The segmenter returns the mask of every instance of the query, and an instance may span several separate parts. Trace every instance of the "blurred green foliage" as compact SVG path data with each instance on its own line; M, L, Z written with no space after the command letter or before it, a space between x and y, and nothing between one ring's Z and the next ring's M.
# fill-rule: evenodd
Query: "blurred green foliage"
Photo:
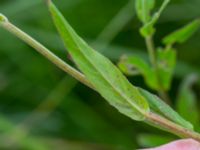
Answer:
M62 150L68 149L73 150L127 150L135 149L142 146L150 146L163 143L156 140L152 144L149 139L157 139L155 135L151 138L145 136L141 139L143 133L153 133L159 135L166 135L166 133L151 129L147 126L133 121L126 117L120 114L103 100L100 96L88 88L79 83L58 69L33 50L28 46L6 32L0 29L0 114L0 149L4 149L47 150L55 149ZM129 56L134 55L147 59L144 42L138 31L141 24L135 15L135 10L134 1L108 0L60 0L55 2L77 32L95 48L103 53L116 63L121 55L125 54ZM44 1L40 0L0 0L0 12L4 14L15 24L45 45L59 56L70 63L69 58L66 53L63 45L56 32ZM200 4L199 0L173 0L164 12L156 26L158 31L156 34L156 43L160 44L160 39L189 22L200 16L200 12L199 8ZM199 62L200 52L199 54L200 45L199 41L200 35L200 30L189 41L181 45L175 45L178 52L178 64L175 71L175 77L170 94L176 104L176 93L181 82L188 74L195 73L200 76ZM197 105L200 97L199 93L200 89L200 82L197 80L192 89ZM146 88L142 77L133 77L129 80L140 87ZM178 108L183 113L189 110ZM156 4L157 6L163 1L159 0ZM168 135L170 141L175 138ZM197 109L196 114L200 114ZM137 144L136 139L140 139ZM168 141L168 137L164 140Z

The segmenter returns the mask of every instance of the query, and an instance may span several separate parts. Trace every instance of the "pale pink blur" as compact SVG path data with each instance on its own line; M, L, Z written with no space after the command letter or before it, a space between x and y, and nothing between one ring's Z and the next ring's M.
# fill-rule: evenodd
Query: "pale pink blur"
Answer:
M185 140L181 140L175 141L171 143L155 148L145 149L142 150L200 150L200 143L197 142L191 139L183 139Z

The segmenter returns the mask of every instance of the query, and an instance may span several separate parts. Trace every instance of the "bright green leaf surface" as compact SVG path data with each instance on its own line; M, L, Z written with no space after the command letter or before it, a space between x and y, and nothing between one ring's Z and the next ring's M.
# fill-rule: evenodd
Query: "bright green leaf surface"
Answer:
M171 120L179 124L184 127L189 129L193 129L193 125L191 123L187 121L183 118L175 111L169 106L165 103L158 97L157 96L150 93L142 89L140 89L140 91L149 103L151 109L159 113L160 113Z
M140 32L142 36L147 37L152 35L152 33L153 35L156 29L155 30L154 26L160 17L162 12L163 12L167 5L169 4L170 0L164 0L161 6L157 12L153 14L151 18L150 16L150 21L149 19L147 23L146 21L144 25L140 30Z
M164 50L162 49L158 49L157 52L158 65L159 71L159 75L161 80L162 86L165 90L169 90L170 88L173 75L174 70L176 63L176 51L173 49Z
M132 75L132 73L134 70L130 68L132 68L137 69L144 78L147 85L153 89L158 89L159 87L157 83L157 82L154 70L153 69L148 62L141 58L136 56L131 56L129 57L124 58L126 57L124 57L119 63L120 64L119 66L122 71L128 75Z
M152 26L155 24L147 24L143 26L140 30L140 32L143 37L147 37L153 34L154 34L155 30L156 29Z
M136 0L136 11L138 16L140 20L144 23L148 22L150 19L150 11L154 8L155 2L155 0Z
M141 94L136 87L132 86L119 70L106 58L94 50L85 43L75 32L67 22L59 11L53 3L49 2L49 8L53 18L55 24L68 50L75 62L83 73L84 73L86 77L93 85L96 89L110 104L118 109L122 113L136 120L145 120L145 114L149 112L149 108L148 104L145 99Z
M140 75L141 74L140 70L139 70L133 65L127 62L128 58L128 57L124 55L124 57L123 55L118 63L118 66L121 71L125 74L129 76Z
M178 43L182 43L189 39L199 28L200 26L200 19L196 20L195 20L182 28L170 34L163 39L163 43L167 45L171 45L177 42Z
M146 84L150 87L155 90L159 90L159 85L157 80L156 77L155 71L148 62L141 58L136 56L130 56L128 57L123 57L120 61L118 65L121 70L122 71L127 75L135 75L134 73L138 72L139 73L144 77ZM161 81L162 86L165 90L169 90L171 83L172 78L173 76L173 72L175 67L176 61L176 51L172 49L165 50L161 49L159 49L157 50L158 66L159 70L159 74Z

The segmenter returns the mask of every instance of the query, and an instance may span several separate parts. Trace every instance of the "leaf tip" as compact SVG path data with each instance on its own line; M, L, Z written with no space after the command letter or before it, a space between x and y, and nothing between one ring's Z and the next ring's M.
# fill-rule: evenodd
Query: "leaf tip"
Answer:
M7 17L6 17L2 14L0 12L0 23L7 22L8 21Z

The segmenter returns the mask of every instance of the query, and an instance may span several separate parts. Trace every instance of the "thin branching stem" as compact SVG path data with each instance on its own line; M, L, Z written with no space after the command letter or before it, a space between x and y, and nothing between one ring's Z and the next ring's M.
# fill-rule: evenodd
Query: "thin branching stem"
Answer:
M164 0L159 10L153 15L151 20L147 23L144 25L148 26L156 23L156 22L159 18L161 15L161 14L170 2L172 0Z
M146 37L145 38L146 43L150 59L152 65L153 65L155 72L158 83L159 88L158 92L161 97L161 99L162 97L164 101L165 100L169 105L171 101L168 94L167 93L164 89L162 85L159 73L157 61L156 54L154 46L153 38L153 34L150 35ZM155 23L159 18L161 14L169 3L171 1L169 0L164 0L159 10L153 15L151 20L147 23L143 25L146 26L151 25L155 24Z
M171 101L168 95L164 89L162 85L159 73L159 70L157 62L156 54L154 46L153 38L152 34L151 36L149 36L145 38L147 49L149 54L149 58L152 65L155 71L155 76L156 74L157 81L159 88L158 92L160 96L166 103L170 104Z
M19 38L32 47L41 54L53 63L58 67L75 78L79 81L92 88L94 87L85 79L85 76L75 69L62 60L49 50L40 43L21 30L9 22L6 18L5 16L4 18L2 14L1 16L1 20L0 25L5 29Z
M152 124L156 126L158 126L162 127L169 132L178 136L182 138L191 138L199 142L200 142L200 134L196 132L185 128L165 118L155 113L151 112L147 114L147 117L146 115L148 121Z
M58 57L51 52L51 51L46 48L41 44L12 24L2 15L0 15L0 26L7 30L28 44L35 49L45 57L61 69L75 78L87 86L95 90L96 90L92 84L86 79L84 75L75 69L70 66ZM188 138L192 138L200 142L200 134L197 133L193 131L187 129L155 113L151 112L144 115L146 116L146 120L150 122L155 125L159 126L167 130L167 131L172 133L181 137Z
M152 36L149 36L145 38L146 43L148 52L149 54L150 61L155 68L157 68L156 53L155 55L154 45L152 41Z

